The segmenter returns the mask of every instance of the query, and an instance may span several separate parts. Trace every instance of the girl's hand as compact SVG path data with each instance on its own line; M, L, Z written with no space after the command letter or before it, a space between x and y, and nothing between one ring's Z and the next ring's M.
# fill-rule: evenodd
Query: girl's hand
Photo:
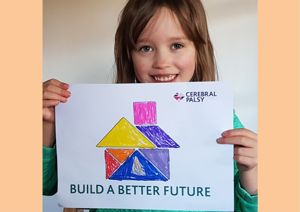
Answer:
M53 147L55 142L55 114L54 107L60 103L61 102L66 102L69 97L70 97L71 93L67 90L69 87L69 85L65 83L59 81L55 79L50 79L52 80L45 81L43 84L43 146L49 147Z
M50 79L52 80L45 81L43 84L43 121L54 123L55 122L55 118L54 107L60 103L61 102L66 102L68 98L72 94L67 90L69 87L69 85L65 83L59 81L55 79Z
M240 177L241 185L249 192L247 193L253 194L257 193L257 134L247 129L244 128L240 129L236 129L228 130L222 133L222 137L218 138L217 141L220 144L234 144L234 159L237 162L240 173Z

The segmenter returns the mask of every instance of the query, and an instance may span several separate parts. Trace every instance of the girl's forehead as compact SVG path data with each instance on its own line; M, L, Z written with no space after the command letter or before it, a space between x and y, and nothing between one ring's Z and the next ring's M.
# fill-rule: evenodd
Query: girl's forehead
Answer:
M148 37L152 37L158 33L168 33L166 32L173 34L174 37L181 37L185 35L181 26L175 13L174 13L169 9L165 7L162 7L158 9L157 10L153 16L149 21L141 33L138 40Z
M151 19L150 19L145 28L145 29L154 27L158 27L161 25L165 25L166 28L168 26L165 24L173 24L181 26L180 25L178 19L175 13L168 8L164 7L160 7L162 8L158 8Z

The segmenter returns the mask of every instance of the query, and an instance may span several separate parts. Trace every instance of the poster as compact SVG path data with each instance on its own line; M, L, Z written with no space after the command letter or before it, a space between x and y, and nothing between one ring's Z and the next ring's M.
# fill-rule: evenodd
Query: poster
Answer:
M233 146L216 144L216 140L222 132L233 127L233 98L230 90L223 82L192 82L194 83L124 84L83 84L71 85L70 90L72 94L67 103L58 105L56 109L56 125L58 172L58 194L59 204L65 207L80 208L154 209L169 210L198 210L233 211L234 207L233 156Z

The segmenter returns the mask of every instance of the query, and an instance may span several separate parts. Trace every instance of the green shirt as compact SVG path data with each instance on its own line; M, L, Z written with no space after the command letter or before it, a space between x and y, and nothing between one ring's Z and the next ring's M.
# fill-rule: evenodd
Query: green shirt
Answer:
M57 169L56 152L56 148L51 148L43 147L43 195L54 195L57 191ZM234 203L234 207L236 212L257 212L257 195L251 195L244 189L240 185L238 169L236 163L234 163L234 190L235 194ZM140 210L118 209L90 209L90 212L149 212L160 212L157 210ZM234 113L234 118L233 125L235 129L244 127L236 115ZM164 210L163 212L169 212Z

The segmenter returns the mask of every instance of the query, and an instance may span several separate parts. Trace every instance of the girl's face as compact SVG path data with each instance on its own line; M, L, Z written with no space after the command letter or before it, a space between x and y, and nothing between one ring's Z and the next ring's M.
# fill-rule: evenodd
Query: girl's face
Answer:
M138 81L143 83L164 82L187 82L191 80L195 71L196 57L196 53L194 45L192 41L188 39L183 31L177 18L168 8L161 7L150 20L138 38L135 49L131 52L136 77Z

